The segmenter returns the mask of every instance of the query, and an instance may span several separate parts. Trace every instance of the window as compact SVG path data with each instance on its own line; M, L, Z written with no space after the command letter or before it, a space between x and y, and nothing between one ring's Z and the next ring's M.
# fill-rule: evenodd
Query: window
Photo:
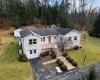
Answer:
M43 41L45 41L45 37L43 37Z
M30 54L32 54L32 50L30 50Z
M33 39L33 44L37 44L37 39Z
M34 40L30 39L29 40L29 45L36 44L37 44L37 39L32 39Z
M56 36L53 38L56 39Z
M32 39L29 40L29 45L33 44L32 43Z
M37 51L35 48L34 53L34 54L38 52Z
M71 41L71 37L70 38L69 36L68 41Z
M74 40L77 40L77 36L76 37L75 35Z
M41 41L42 43L42 39L41 37Z

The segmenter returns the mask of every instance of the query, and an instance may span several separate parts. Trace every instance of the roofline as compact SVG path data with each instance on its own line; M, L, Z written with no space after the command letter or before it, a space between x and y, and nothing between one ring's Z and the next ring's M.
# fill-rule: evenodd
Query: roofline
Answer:
M23 39L31 35L32 35L32 32L34 34L36 34L34 35L40 37L42 36L28 29L26 30L29 30L31 33L30 35L29 33L29 35L22 38L21 36L22 40ZM81 33L75 29L72 29L72 30L65 34L65 35L69 33L74 30L78 32L80 35ZM45 35L48 36L55 36L53 35ZM61 34L59 35L64 35L62 34ZM20 32L21 32L21 31L20 30ZM56 33L56 35L57 35L57 34Z

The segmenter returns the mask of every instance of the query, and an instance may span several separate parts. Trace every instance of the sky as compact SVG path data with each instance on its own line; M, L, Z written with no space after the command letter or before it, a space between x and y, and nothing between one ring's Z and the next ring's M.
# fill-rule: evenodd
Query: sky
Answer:
M88 2L89 6L92 2L93 1L94 5L93 3L93 7L100 7L100 0L92 0L88 0L87 4ZM50 4L53 5L54 4L56 0L50 0ZM78 7L79 1L80 0L76 0L76 3ZM62 0L57 0L60 5L61 1ZM70 0L68 1L73 1L71 0Z

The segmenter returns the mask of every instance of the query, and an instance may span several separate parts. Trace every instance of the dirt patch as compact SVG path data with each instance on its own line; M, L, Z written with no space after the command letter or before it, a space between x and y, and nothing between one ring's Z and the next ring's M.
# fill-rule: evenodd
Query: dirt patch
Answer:
M42 57L41 56L41 61L44 62L50 61L53 60L51 56L49 54L48 56Z
M55 67L57 67L58 66L56 62L55 62L48 64L44 65L45 68L50 69L54 71L56 71Z
M0 19L0 29L9 29L13 27L13 23L10 21L6 19Z

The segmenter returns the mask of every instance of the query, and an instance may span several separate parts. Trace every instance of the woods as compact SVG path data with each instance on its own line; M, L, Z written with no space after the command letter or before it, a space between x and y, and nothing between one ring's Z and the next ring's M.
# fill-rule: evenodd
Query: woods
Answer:
M89 3L89 0L61 0L61 3L60 0L54 0L56 1L48 0L41 0L43 1L39 0L0 0L0 22L2 25L2 21L3 19L6 20L10 20L16 28L26 25L36 24L39 23L44 25L48 25L55 24L58 26L65 27L70 27L74 28L79 29L79 30L84 28L84 27L89 30L93 27L94 23L97 18L97 17L99 14L100 9L93 5L95 5L95 0L91 0Z

